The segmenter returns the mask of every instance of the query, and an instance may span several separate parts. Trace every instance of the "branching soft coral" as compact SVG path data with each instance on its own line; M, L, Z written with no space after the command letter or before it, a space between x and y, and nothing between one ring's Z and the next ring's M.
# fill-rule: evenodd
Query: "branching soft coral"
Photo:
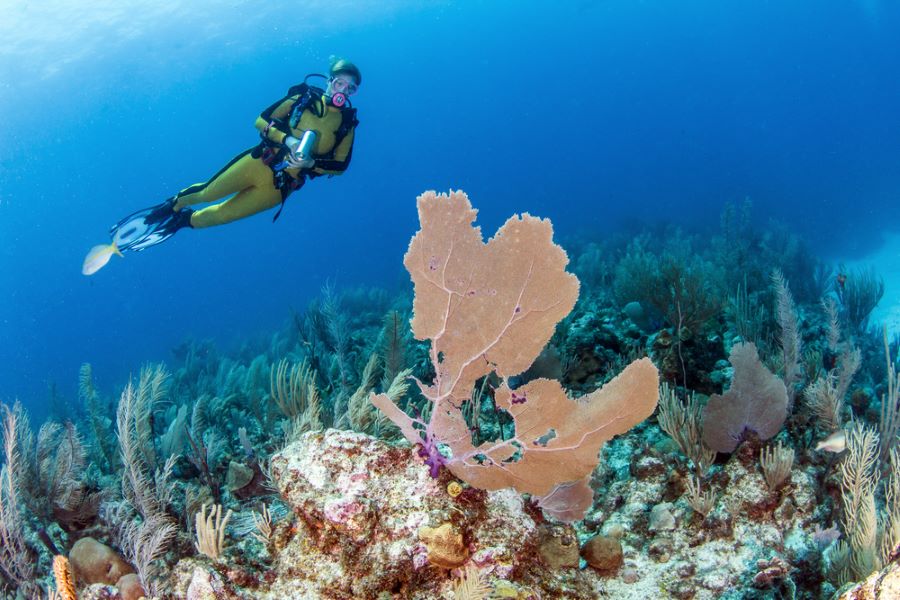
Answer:
M11 411L6 405L0 404L0 417L2 421L3 463L0 467L0 596L4 595L5 588L11 588L14 597L17 587L25 597L37 597L39 590L35 583L35 556L27 544L25 536L25 518L20 511L20 505L18 500L20 459L18 447L18 419L24 412L18 402Z
M117 411L117 430L123 467L121 487L124 502L109 506L107 521L117 527L117 542L126 557L135 567L142 586L148 597L158 595L160 573L155 563L165 552L177 532L177 526L167 512L174 490L172 474L177 456L170 456L162 468L155 468L151 458L157 456L153 447L152 427L149 422L155 405L164 397L168 377L162 366L143 368L137 388L129 381L121 397Z
M648 359L636 361L600 390L578 400L570 399L556 380L537 379L513 390L505 380L526 371L552 336L556 324L570 312L578 298L579 280L565 270L569 257L552 240L552 223L527 215L510 218L486 245L479 228L473 226L476 212L462 191L440 196L431 191L417 198L421 228L412 241L404 260L415 286L413 332L416 338L432 340L430 354L436 377L430 386L418 381L421 392L431 404L430 419L410 417L383 393L372 400L419 449L434 476L442 465L474 487L491 490L511 487L537 497L545 511L562 520L579 520L593 501L588 481L604 441L633 427L655 411L658 395L658 372ZM475 445L461 408L469 400L477 380L494 372L504 380L495 392L495 404L514 418L515 434L511 437Z

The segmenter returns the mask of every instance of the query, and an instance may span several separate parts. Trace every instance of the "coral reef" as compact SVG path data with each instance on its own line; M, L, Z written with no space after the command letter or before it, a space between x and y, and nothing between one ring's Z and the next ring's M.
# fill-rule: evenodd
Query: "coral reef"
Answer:
M88 599L400 599L891 598L897 596L900 537L900 378L897 374L898 341L869 327L869 316L884 290L873 271L833 269L816 260L785 228L753 229L747 210L726 209L718 235L691 236L672 228L586 243L572 253L574 275L548 221L525 215L513 217L486 243L474 223L475 213L464 193L419 197L421 225L405 257L415 293L394 297L382 290L326 288L305 310L292 314L283 329L226 353L207 341L185 341L168 365L149 365L109 391L96 386L90 364L81 367L77 404L53 387L50 420L33 430L24 405L3 406L0 482L0 600L51 594Z

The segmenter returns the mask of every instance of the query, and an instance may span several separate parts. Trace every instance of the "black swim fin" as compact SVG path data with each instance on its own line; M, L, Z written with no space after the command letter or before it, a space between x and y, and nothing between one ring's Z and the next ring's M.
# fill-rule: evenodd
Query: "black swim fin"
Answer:
M123 219L117 224L110 228L110 235L115 245L121 252L130 251L139 251L158 244L164 241L185 227L191 227L190 220L194 211L188 208L178 211L174 211L175 196L158 205L140 210Z

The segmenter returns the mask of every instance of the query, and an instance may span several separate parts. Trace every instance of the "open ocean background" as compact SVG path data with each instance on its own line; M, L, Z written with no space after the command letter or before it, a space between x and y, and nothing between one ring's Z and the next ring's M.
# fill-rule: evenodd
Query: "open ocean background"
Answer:
M75 399L79 364L91 361L99 388L112 389L149 361L170 360L172 349L187 339L211 339L226 348L269 335L331 282L339 289L371 284L395 291L409 288L401 257L417 226L415 196L426 189L464 189L474 201L486 238L512 213L526 211L553 220L559 241L599 237L665 222L713 235L725 202L753 201L753 217L761 226L775 218L803 236L817 254L832 262L875 264L889 286L879 314L888 316L900 306L900 5L886 0L661 0L404 2L400 1L214 2L4 0L0 2L0 401L18 398L41 415L53 383L64 398ZM90 279L79 272L84 255L119 218L210 176L234 155L258 142L254 118L307 73L325 71L332 53L350 58L363 70L363 86L353 100L361 120L350 170L341 178L316 180L292 197L275 225L269 213L214 230L186 231L160 247L118 259Z

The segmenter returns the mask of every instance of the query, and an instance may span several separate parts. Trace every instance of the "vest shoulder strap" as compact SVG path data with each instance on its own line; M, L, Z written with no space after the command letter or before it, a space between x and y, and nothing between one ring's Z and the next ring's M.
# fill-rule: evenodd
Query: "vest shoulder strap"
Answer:
M291 106L289 113L290 116L289 123L292 128L296 128L303 112L308 109L319 96L321 92L318 88L315 88L305 83L301 83L291 87L288 91L288 97L295 96L299 97Z
M357 117L357 110L354 108L343 108L341 111L342 120L336 135L341 139L347 135L349 131L359 125L359 121ZM340 141L341 140L336 140L336 146Z
M300 83L290 87L286 95L289 97L294 95L298 95L302 96L309 88L308 84L304 83Z
M334 144L331 150L324 158L333 158L337 148L348 134L353 129L360 123L356 116L357 112L355 108L346 107L341 109L341 116L342 120L335 133L335 139Z

